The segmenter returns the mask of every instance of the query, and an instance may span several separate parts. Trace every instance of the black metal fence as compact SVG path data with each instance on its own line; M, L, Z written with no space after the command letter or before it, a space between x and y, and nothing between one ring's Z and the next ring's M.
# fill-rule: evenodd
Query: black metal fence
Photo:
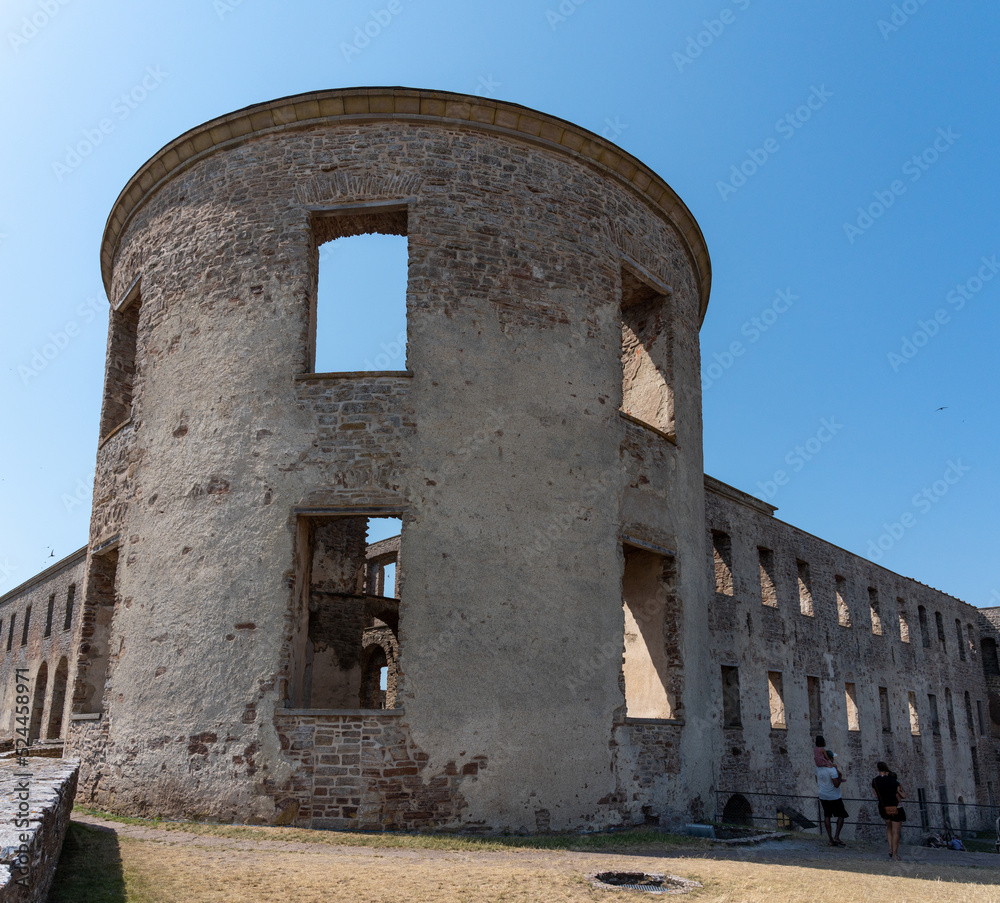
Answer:
M822 808L818 797L742 790L721 790L716 793L715 821L723 823L775 830L808 830L824 833ZM981 832L996 832L1000 807L954 803L933 802L921 799L905 799L903 805L906 816L902 831L903 843L919 845L928 834L952 835L962 838L971 838ZM878 814L877 802L873 796L868 798L842 798L849 815L845 822L845 837L862 840L877 840L885 837L885 824Z

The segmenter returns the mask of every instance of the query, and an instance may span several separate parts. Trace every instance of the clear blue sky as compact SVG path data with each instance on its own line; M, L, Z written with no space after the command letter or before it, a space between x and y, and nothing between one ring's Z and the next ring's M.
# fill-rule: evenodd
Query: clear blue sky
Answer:
M360 85L404 85L487 95L524 104L603 133L658 171L688 204L705 233L714 264L713 293L703 333L706 471L771 501L784 519L863 556L883 537L880 563L979 605L1000 604L1000 578L993 573L998 536L997 410L1000 240L997 169L1000 8L995 3L896 2L848 0L836 3L742 0L685 3L534 0L477 4L405 0L336 3L188 0L157 4L71 0L6 0L0 12L0 91L5 127L0 149L0 283L3 287L0 593L86 542L108 315L97 254L107 212L129 177L158 148L192 126L246 105L313 89ZM376 10L386 23L365 47L350 46ZM87 156L76 158L67 148L92 139L104 120L108 127Z

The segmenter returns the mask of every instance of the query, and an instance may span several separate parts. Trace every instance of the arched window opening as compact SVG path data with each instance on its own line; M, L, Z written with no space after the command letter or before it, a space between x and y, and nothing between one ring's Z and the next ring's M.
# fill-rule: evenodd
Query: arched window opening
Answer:
M64 736L63 729L63 721L68 679L68 661L64 655L58 663L53 681L53 690L46 733L46 739L56 739Z
M29 743L40 739L45 700L48 682L47 664L43 662L38 670L35 681L29 728Z
M731 795L723 809L722 818L723 823L734 825L753 826L753 809L748 799L740 793Z

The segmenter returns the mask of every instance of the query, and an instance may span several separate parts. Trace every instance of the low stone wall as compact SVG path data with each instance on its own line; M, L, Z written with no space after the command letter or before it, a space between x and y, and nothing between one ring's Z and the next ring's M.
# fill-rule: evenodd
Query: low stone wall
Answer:
M70 818L79 770L79 761L74 759L56 761L29 757L22 766L16 761L0 761L0 900L4 903L44 903L51 885Z

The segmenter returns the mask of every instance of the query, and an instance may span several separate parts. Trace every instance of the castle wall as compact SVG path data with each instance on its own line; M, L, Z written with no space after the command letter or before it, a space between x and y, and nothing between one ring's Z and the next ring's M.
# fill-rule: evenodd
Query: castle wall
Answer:
M740 727L723 727L717 789L815 796L816 786L812 750L818 732L838 754L837 763L848 776L843 795L866 801L847 805L853 817L878 818L868 799L877 761L884 760L897 772L907 794L908 823L920 825L918 791L923 791L931 824L940 826L944 805L955 828L960 825L960 805L994 805L998 776L995 742L988 722L980 724L978 713L990 696L979 651L985 620L973 606L851 554L774 518L770 506L711 480L707 497L710 580L717 585L710 606L716 710L723 710L722 666L739 668ZM780 715L776 708L776 684L781 686ZM762 558L773 562L762 580ZM917 721L911 722L910 700L915 703ZM761 590L773 581L774 597ZM815 818L814 804L804 814ZM720 794L720 809L729 794Z

